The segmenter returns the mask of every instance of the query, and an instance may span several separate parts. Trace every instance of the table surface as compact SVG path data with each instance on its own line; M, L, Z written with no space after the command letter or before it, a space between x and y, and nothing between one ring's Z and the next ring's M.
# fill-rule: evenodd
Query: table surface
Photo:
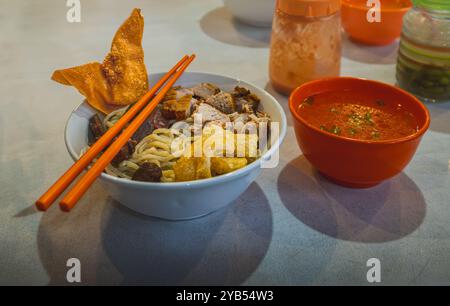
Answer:
M61 213L56 205L44 214L34 210L33 201L72 163L64 144L63 134L65 122L72 110L83 99L74 89L51 82L50 75L56 69L102 59L117 28L134 7L140 7L145 17L144 46L148 71L163 72L185 53L194 52L199 56L190 69L236 76L264 88L275 96L288 114L287 99L274 92L268 81L267 65L270 30L250 27L235 21L219 0L124 1L98 0L82 0L82 23L68 23L65 18L68 7L61 0L13 1L0 0L0 106L0 284L24 284L31 285L66 284L66 260L73 257L81 260L82 284L182 284L239 285L366 284L367 260L374 257L380 259L382 284L450 284L450 190L449 167L450 143L450 103L427 105L432 115L432 124L412 162L400 175L369 190L351 190L331 184L316 173L298 150L289 116L287 136L281 150L281 162L277 168L265 170L243 195L230 206L206 217L186 222L168 222L139 215L124 208L109 197L97 182L70 214ZM342 74L395 83L395 67L397 44L385 47L364 47L351 42L344 36Z

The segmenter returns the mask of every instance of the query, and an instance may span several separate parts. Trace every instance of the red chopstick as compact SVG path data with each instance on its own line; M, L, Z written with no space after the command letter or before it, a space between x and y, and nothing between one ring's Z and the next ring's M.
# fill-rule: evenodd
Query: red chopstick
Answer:
M64 173L36 202L36 206L39 210L44 211L48 209L52 204L87 166L89 166L94 158L97 157L112 140L115 136L119 134L127 123L134 118L171 76L190 58L186 55L165 75L133 106L99 139L91 146L89 150Z
M168 91L174 84L188 66L194 59L196 55L191 55L189 58L168 82L164 86L158 93L153 100L149 103L120 135L96 161L92 166L76 183L60 202L60 208L64 211L70 211L75 206L78 201L116 155L137 130L144 122L158 104L164 97Z

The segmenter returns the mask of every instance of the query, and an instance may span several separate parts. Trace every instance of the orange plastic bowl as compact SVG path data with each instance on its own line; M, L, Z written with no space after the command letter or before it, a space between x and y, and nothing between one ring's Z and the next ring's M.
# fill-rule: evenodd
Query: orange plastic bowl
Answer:
M365 188L373 186L400 173L411 160L420 142L430 123L430 117L427 108L414 96L396 87L376 81L347 77L340 77L336 78L328 78L310 82L298 87L291 95L289 101L290 110L293 117L296 136L300 148L307 160L326 177L338 184L355 188ZM384 141L370 141L351 139L331 134L313 126L303 118L299 106L305 98L325 92L344 90L356 93L363 92L374 100L395 101L400 104L416 118L419 126L418 132L403 138Z
M402 23L404 14L413 6L410 0L395 0L381 1L381 22L376 22L370 23L367 19L367 15L370 8L366 6L367 0L342 0L342 22L345 30L353 40L370 45L386 45L391 43L396 40L400 36L402 29Z

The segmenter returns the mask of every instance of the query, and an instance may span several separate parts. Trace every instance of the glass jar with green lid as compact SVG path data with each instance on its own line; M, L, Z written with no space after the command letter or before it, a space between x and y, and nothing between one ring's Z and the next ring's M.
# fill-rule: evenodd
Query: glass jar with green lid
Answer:
M414 6L404 17L402 35L400 42L399 53L397 67L397 81L400 87L405 89L426 101L437 102L450 100L450 0L414 0Z

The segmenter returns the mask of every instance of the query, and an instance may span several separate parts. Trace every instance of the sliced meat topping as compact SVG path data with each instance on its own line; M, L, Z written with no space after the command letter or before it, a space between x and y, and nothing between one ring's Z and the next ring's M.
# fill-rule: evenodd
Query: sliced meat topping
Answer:
M122 161L130 159L132 155L137 144L136 140L130 139L121 149L114 158L111 163L113 165L117 167Z
M256 114L250 114L249 117L250 121L248 122L244 125L245 133L247 133L247 131L251 131L257 129L261 126L263 126L266 128L268 128L268 132L270 132L270 126L271 118L266 113L257 111Z
M88 136L89 144L89 146L93 145L105 132L102 122L98 114L93 115L89 120L89 130L90 132Z
M265 112L257 111L256 114L250 114L249 117L251 120L258 124L261 123L269 123L271 120L270 116L266 113Z
M173 121L171 121L163 117L162 110L163 109L159 108L151 114L149 118L150 121L151 119L151 124L153 125L154 129L165 128L169 128Z
M212 84L208 83L201 83L192 88L193 94L194 94L194 98L201 100L205 100L211 96L217 94L221 91L220 88Z
M225 129L227 126L226 127L226 122L218 120L214 120L216 121L210 121L206 123L205 122L204 128L212 127L213 126L217 126L223 128L221 129Z
M249 118L250 113L240 113L236 112L229 115L230 120L232 121L233 131L237 133L244 133L246 125L250 120L250 116Z
M181 86L174 86L176 87L172 87L167 93L164 98L164 100L173 100L173 99L177 100L187 95L193 96L194 94L193 90L188 88L185 88Z
M205 102L226 114L230 114L234 112L235 112L236 108L234 100L231 94L225 92L221 92L219 93L214 95L207 98Z
M144 138L148 135L150 135L153 131L153 130L161 128L168 128L171 124L173 122L167 119L162 115L162 111L160 107L157 107L152 113L149 117L140 127L135 133L132 137L132 139L136 141L138 143Z
M204 123L212 121L216 121L224 123L229 122L230 122L230 120L228 116L210 105L206 103L200 103L196 108L195 112L194 110L194 115L196 115L200 114L202 117L202 123Z
M234 99L236 107L236 111L241 113L250 112L256 112L258 108L260 101L260 99L256 95L252 93L247 89L242 87L236 86L233 92L232 91L232 95Z
M239 123L237 122L245 123L249 121L250 119L249 114L247 113L241 113L235 112L229 115L230 120L234 123Z
M191 111L193 106L196 102L196 100L192 98L192 95L186 95L178 99L173 99L164 101L162 105L162 113L165 118L171 120L175 120L179 121L187 118L191 115Z

